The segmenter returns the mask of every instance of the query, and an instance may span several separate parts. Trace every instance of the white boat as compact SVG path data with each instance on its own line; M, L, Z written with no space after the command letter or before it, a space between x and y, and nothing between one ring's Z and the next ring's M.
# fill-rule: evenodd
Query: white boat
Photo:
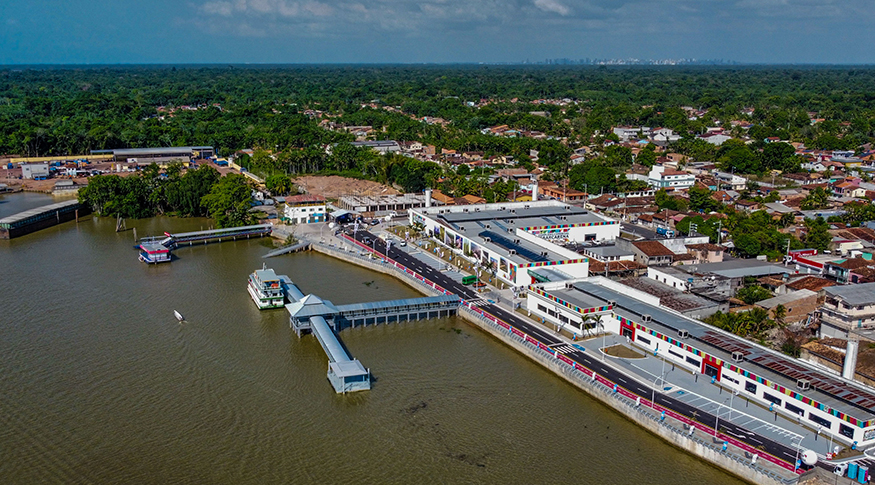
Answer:
M272 269L267 269L265 265L261 270L257 270L249 275L247 288L252 298L256 305L260 310L274 308L280 308L284 307L285 299L280 279Z
M180 313L178 311L174 310L174 315L180 323L184 321L186 321L185 320L184 316Z

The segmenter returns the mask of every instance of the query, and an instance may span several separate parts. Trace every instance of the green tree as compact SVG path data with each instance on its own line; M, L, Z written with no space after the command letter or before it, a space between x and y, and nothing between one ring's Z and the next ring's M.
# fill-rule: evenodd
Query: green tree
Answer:
M283 196L288 194L292 191L293 185L289 176L282 174L269 175L265 180L265 187L272 194L276 196Z
M210 217L214 219L219 228L251 225L254 221L254 216L250 213L251 203L251 189L243 175L235 174L230 174L221 179L212 189L209 193L202 198L202 203L207 209Z
M828 199L829 193L823 187L818 187L813 190L804 198L800 204L801 210L813 210L822 209L828 207L829 203Z
M815 219L806 219L804 223L807 231L803 240L806 246L821 251L827 250L832 239L832 237L828 231L829 227L826 221L822 217L818 217Z
M169 210L176 211L178 215L199 217L207 215L207 211L202 202L203 197L208 194L219 181L221 176L216 169L208 165L204 165L194 170L188 170L183 176L175 175L170 177L165 187L165 194Z
M717 164L723 170L743 174L757 174L763 172L763 168L759 158L754 153L744 142L737 140L729 140L722 144L717 153Z
M767 288L757 285L740 288L735 295L739 299L750 305L755 303L772 297L773 295Z
M648 167L652 167L656 162L657 157L655 151L655 145L649 142L638 154L635 160L638 164Z
M687 210L689 206L689 204L686 199L669 195L665 189L659 189L655 195L655 202L660 209L678 211L683 212Z
M616 173L611 169L605 166L597 160L589 160L573 166L569 172L569 185L574 189L584 191L588 191L589 193L612 192L616 191L617 183Z
M746 256L753 257L760 255L762 251L762 246L760 240L752 234L745 233L734 237L733 242L736 249Z
M690 206L691 210L709 212L718 208L719 204L711 197L712 193L710 189L696 185L695 185L688 190Z

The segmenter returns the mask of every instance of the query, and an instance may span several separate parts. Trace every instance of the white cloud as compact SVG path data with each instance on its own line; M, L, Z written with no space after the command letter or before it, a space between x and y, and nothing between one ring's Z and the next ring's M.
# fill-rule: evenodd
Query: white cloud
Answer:
M201 7L204 12L208 14L219 15L225 17L230 17L233 11L233 7L231 3L226 1L218 1L214 2L207 2Z
M567 16L571 13L571 9L555 0L534 0L534 5L538 8L546 12L556 13L563 16Z

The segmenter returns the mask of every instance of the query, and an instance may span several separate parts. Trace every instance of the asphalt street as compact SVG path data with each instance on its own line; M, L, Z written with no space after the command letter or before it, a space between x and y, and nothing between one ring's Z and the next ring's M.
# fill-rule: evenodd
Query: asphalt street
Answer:
M438 270L424 263L407 252L392 246L387 256L391 259L466 300L476 302L478 308L500 319L533 337L546 346L554 346L566 343L555 332L483 299L473 288L466 286L448 277ZM652 395L652 386L648 383L643 383L583 352L572 348L563 352L566 357L596 372L600 376L613 382L645 401L649 401ZM797 459L797 449L789 447L736 425L724 419L719 421L720 432L748 445L764 451L783 462L789 464L791 470ZM718 418L714 415L663 394L657 393L655 398L656 404L711 429L711 434L718 423ZM372 242L368 246L384 256L386 251L385 242L372 233L359 230L354 237L360 242L367 237Z

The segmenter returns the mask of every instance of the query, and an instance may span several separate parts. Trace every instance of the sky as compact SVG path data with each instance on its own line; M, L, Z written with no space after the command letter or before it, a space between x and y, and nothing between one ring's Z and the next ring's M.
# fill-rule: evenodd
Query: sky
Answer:
M533 62L556 58L721 59L745 63L807 63L864 64L875 63L875 30L870 26L871 0L363 0L0 0L0 64L268 63L382 63Z

